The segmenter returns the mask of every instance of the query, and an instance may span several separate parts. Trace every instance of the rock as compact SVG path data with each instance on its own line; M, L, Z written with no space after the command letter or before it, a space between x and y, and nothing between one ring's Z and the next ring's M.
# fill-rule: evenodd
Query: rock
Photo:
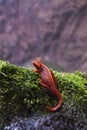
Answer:
M55 130L58 128L61 130L67 129L68 130L87 130L87 74L85 73L80 72L70 73L63 73L55 71L53 71L53 72L56 77L56 81L58 81L58 86L56 86L61 94L63 99L63 103L58 110L53 112L49 111L48 111L46 106L51 106L49 107L55 106L52 104L56 104L58 99L55 98L55 93L54 96L48 93L48 92L44 87L40 85L39 80L39 76L30 69L29 69L22 67L18 67L1 60L0 61L0 130L17 130L15 129L22 130Z

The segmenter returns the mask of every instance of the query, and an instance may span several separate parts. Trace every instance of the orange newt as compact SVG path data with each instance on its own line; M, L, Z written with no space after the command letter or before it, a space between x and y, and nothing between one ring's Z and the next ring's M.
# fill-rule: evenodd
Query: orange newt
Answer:
M54 111L61 107L62 103L63 102L62 97L59 91L57 90L56 85L56 81L55 77L53 73L47 66L43 64L40 58L36 58L38 59L35 59L32 63L36 68L35 72L39 73L40 75L41 80L40 78L40 84L49 91L53 94L58 97L58 104L56 106L52 107L46 107L49 109L47 110Z

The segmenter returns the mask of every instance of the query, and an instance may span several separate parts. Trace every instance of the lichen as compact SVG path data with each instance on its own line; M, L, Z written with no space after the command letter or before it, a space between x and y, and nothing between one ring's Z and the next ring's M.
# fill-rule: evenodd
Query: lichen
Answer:
M39 74L34 73L31 68L27 69L29 68L18 67L9 63L5 61L0 60L0 120L1 124L2 124L8 120L6 119L11 119L13 116L18 115L24 115L28 113L32 113L38 110L47 112L46 105L54 106L52 105L57 101L55 97L51 98L49 94L46 89L41 86L39 82ZM87 111L86 113L87 103L87 77L85 73L81 72L69 73L65 73L61 72L53 71L54 75L55 75L58 82L57 86L59 90L62 95L63 99L63 104L59 111L62 112L64 112L72 109L76 112L77 107L78 109L78 111L81 112L85 113L86 118L87 116ZM52 102L51 100L52 98Z

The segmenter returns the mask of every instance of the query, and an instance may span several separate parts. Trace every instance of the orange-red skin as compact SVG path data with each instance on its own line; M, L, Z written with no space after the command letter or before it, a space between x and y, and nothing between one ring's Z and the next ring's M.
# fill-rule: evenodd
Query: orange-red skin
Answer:
M36 68L35 72L38 72L40 75L40 84L45 88L49 90L47 91L49 91L54 94L54 95L58 97L58 104L56 106L52 107L48 107L47 106L48 110L52 111L56 111L57 109L61 107L62 103L63 102L62 97L59 91L57 90L56 85L56 81L55 77L53 73L47 66L43 64L40 58L36 58L38 59L35 59L32 63Z

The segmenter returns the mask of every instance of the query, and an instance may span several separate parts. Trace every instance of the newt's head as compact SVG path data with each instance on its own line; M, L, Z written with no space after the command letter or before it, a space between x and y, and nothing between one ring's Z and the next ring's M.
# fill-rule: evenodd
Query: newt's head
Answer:
M42 68L41 67L41 58L38 58L34 60L33 59L32 64L38 69Z

